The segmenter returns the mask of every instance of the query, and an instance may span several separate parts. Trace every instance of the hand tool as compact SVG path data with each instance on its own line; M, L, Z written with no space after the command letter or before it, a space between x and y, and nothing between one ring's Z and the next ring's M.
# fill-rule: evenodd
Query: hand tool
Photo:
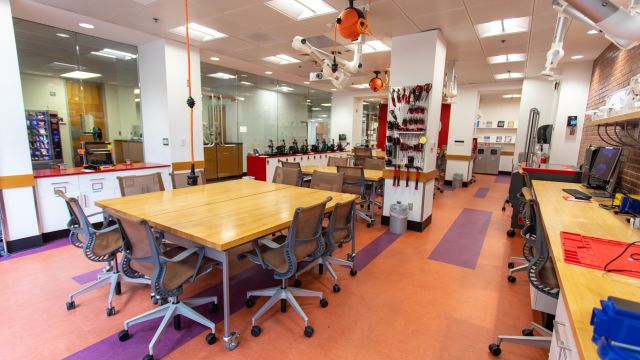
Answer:
M406 172L406 183L405 187L407 187L408 189L409 185L411 172L411 167L408 166L408 164L405 164Z
M423 169L420 167L415 167L416 171L416 177L415 186L415 190L418 190L419 181L420 175L420 171Z

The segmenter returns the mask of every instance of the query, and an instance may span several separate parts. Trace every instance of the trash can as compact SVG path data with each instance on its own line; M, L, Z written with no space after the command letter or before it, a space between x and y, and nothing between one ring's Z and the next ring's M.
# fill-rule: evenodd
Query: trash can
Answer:
M462 187L462 184L463 174L459 173L454 173L452 181L452 188L454 189Z
M404 233L407 228L408 214L409 212L407 204L397 203L390 206L390 224L389 228L390 232L394 233L399 235Z

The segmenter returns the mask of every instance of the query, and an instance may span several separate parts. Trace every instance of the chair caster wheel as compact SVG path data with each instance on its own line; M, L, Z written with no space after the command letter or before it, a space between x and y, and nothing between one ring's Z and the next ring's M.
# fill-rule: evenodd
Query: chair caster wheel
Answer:
M121 288L121 284L119 280L116 284L114 291L114 294L117 295L121 295L122 291Z
M337 246L338 248L342 248L343 246L343 244L342 243L338 243Z
M516 233L514 229L509 229L506 234L507 236L512 238L515 237Z
M208 333L205 338L206 341L208 345L213 345L216 341L217 340L215 334L213 333Z
M304 330L304 333L305 337L309 338L313 336L314 331L313 327L310 326L306 326Z
M282 299L280 301L280 310L282 313L286 313L287 309L287 300L283 299Z
M320 301L320 305L322 308L326 308L328 305L329 304L327 300L325 299L321 299Z
M340 292L341 289L339 285L338 284L334 284L332 289L334 293L336 293Z
M525 336L534 336L534 332L533 329L529 328L524 328L526 329L522 329L522 335Z
M347 261L352 262L354 262L355 258L355 254L351 253L347 254Z
M501 209L502 212L505 212L506 211L506 207L503 206Z
M218 304L214 302L210 304L209 311L212 315L213 314L217 313L218 308Z
M296 287L300 287L302 285L302 281L299 279L295 279L293 284L295 288Z
M245 303L246 307L248 308L252 308L255 304L255 300L252 298L248 298Z
M155 295L151 295L151 300L152 304L157 305L158 305L158 299Z
M176 331L180 331L181 329L181 318L179 314L178 315L174 315L173 320L173 326Z
M514 276L510 275L507 278L507 279L510 283L514 283L516 282L516 278Z
M66 303L66 309L69 311L75 308L75 301L71 301Z
M130 336L128 330L123 330L118 333L118 338L120 342L124 342L128 340L129 340Z
M357 271L355 268L352 268L350 271L350 275L352 276L356 276L358 272Z
M153 355L147 354L143 357L143 360L152 360L154 359Z
M115 306L114 308L113 306L106 309L106 315L108 316L112 316L116 314Z
M251 329L251 335L254 337L258 337L261 333L262 330L260 326L256 325L253 325Z
M367 223L366 227L369 228L371 228L373 225L373 223Z
M509 269L513 269L515 265L513 262L510 262L507 264Z
M491 343L488 348L492 355L497 356L499 356L501 353L501 349L499 345L494 343Z

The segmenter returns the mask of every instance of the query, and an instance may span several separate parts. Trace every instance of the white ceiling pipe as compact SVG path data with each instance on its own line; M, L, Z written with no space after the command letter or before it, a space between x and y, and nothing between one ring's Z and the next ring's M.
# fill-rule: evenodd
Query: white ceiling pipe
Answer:
M544 69L541 73L541 75L551 78L555 75L553 71L564 56L563 43L570 21L569 17L559 12L550 50L547 53L546 58L547 58Z
M640 40L640 17L635 12L631 13L613 2L601 0L565 0L567 4L573 7L578 12L582 14L596 24L598 28L604 32L607 37L619 46L625 48L629 48L635 46Z

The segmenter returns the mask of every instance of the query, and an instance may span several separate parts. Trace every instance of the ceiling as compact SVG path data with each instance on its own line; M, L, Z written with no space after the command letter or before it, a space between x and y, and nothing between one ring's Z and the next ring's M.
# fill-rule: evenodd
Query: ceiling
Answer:
M508 71L523 72L529 77L535 76L542 70L555 26L556 14L549 0L373 0L369 17L373 37L392 47L392 37L440 28L447 43L447 58L456 61L459 85L497 82L492 75ZM190 0L190 21L210 27L229 35L225 38L201 43L193 42L201 51L201 60L263 75L266 70L273 71L273 77L300 84L308 80L309 72L319 70L309 58L296 53L290 46L293 36L316 37L316 44L321 44L322 36L329 39L326 50L330 50L335 13L296 22L256 0ZM34 0L38 3L76 13L81 19L92 18L106 25L111 24L164 38L183 41L182 37L168 33L170 29L184 24L183 2L176 0L121 0L99 1L55 0ZM564 43L565 63L574 55L584 55L581 61L594 60L609 43L602 35L587 35L589 28L574 20L570 26ZM530 32L480 39L474 25L498 19L531 16ZM352 83L368 82L373 70L386 70L390 63L390 52L364 54L362 75L352 77ZM507 53L528 53L528 61L505 64L489 65L485 57ZM263 57L283 53L304 60L300 63L285 65L273 65L262 60ZM325 0L339 11L347 6L347 0ZM312 87L327 90L332 87L329 82L313 82ZM12 4L31 3L27 0L13 0ZM356 0L356 6L365 5L365 0ZM208 59L213 56L221 58L217 63ZM344 52L343 57L350 58L352 53ZM77 27L72 30L92 32ZM343 46L339 50L346 51Z

